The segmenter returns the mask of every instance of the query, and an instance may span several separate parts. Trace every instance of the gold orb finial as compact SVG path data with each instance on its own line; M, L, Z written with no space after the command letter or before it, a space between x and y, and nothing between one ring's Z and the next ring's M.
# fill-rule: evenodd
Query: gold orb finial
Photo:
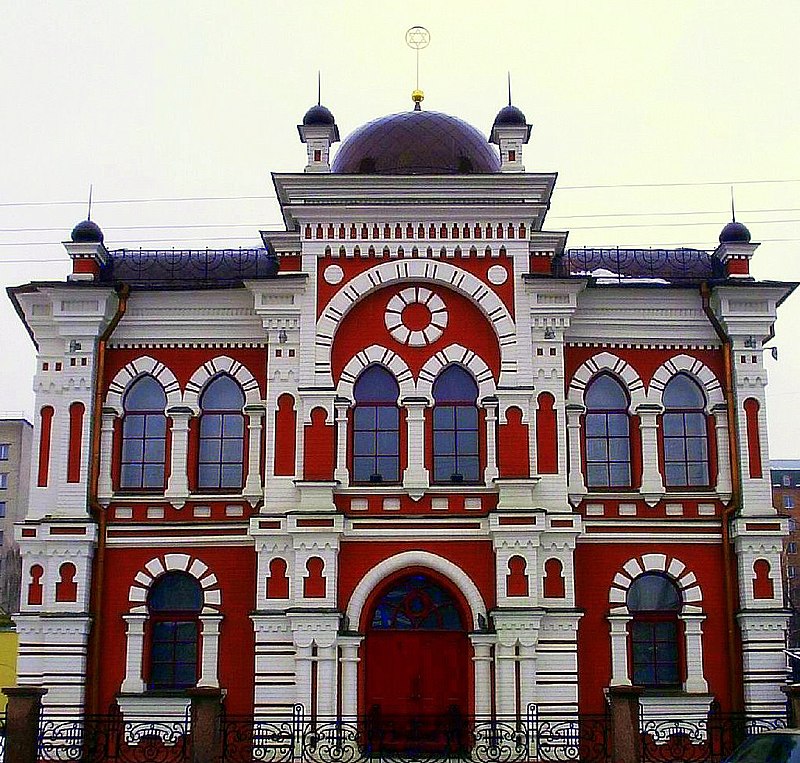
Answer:
M424 99L424 95L423 91L419 89L415 89L412 93L412 100L414 103L414 110L421 111L421 103Z

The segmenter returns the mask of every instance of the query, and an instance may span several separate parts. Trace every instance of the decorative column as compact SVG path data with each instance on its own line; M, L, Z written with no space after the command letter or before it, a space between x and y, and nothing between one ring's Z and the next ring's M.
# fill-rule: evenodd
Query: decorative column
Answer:
M126 640L127 644L125 677L121 686L121 693L140 694L144 692L145 686L142 674L144 643L144 632L147 615L143 613L130 613L122 616L126 626Z
M488 717L491 713L491 663L492 659L491 649L496 640L495 636L491 634L471 634L470 639L473 645L474 693L474 707L475 715L479 717Z
M520 664L520 668L519 672L520 678L519 694L521 711L524 713L528 707L536 701L536 646L531 644L525 644L521 643L519 656Z
M336 714L337 647L335 643L331 645L319 646L317 656L318 676L317 699L317 709L319 716L330 717Z
M481 404L485 411L486 437L486 465L484 473L484 480L487 485L499 476L497 461L497 423L499 403L497 397L487 397L482 400Z
M116 411L110 408L103 408L101 418L100 449L100 457L98 481L98 496L101 500L108 501L113 496L112 465L114 427L117 416Z
M662 476L659 467L657 427L658 429L658 417L663 410L657 405L643 404L636 409L636 413L639 417L642 449L642 476L641 491L646 502L650 505L655 505L665 492Z
M627 614L608 615L610 625L612 674L611 681L611 686L632 686L629 676L628 663L628 624L633 618Z
M583 473L583 460L581 444L581 417L585 411L585 406L578 404L567 404L565 408L567 423L568 452L569 458L568 491L572 503L576 505L587 492Z
M348 442L348 413L350 405L350 401L345 398L337 397L334 402L336 434L336 464L334 474L334 479L339 482L341 487L347 487L349 484L349 472L347 464Z
M202 651L200 677L198 683L198 687L218 687L218 663L220 626L223 615L199 615Z
M358 664L360 660L358 653L359 648L364 636L358 635L339 636L338 642L341 649L341 713L346 718L355 718L358 713L358 695L357 676Z
M244 412L247 417L248 433L248 470L247 477L244 487L244 495L251 499L251 506L263 496L263 487L261 477L261 451L263 420L266 408L261 404L245 405Z
M296 694L295 703L303 706L306 712L310 713L312 706L311 696L312 682L312 648L310 643L306 645L295 644L295 682Z
M516 706L516 657L514 645L498 643L495 650L496 654L496 705L498 714L510 716L515 714Z
M172 419L171 434L171 450L170 473L165 497L176 503L183 503L189 495L188 474L188 453L189 423L193 415L193 411L186 407L181 406L168 409L166 414Z
M703 672L703 658L702 625L707 616L701 614L682 614L678 617L684 623L686 664L686 678L684 689L687 693L705 693L709 690Z
M425 453L425 412L428 402L425 398L405 398L400 402L406 408L407 444L407 466L403 476L403 486L408 490L423 491L429 487L429 475L424 463Z
M712 411L715 423L717 450L717 479L716 490L723 501L729 500L732 493L732 481L730 455L730 448L727 405L723 403L713 406Z

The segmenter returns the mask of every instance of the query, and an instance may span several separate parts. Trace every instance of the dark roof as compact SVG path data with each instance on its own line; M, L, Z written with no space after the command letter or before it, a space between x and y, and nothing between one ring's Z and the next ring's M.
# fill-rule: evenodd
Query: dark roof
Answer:
M335 124L335 119L330 110L320 104L318 104L311 107L305 114L302 121L303 125L331 125Z
M104 239L104 235L98 224L88 219L77 224L73 229L71 233L71 239L73 243L102 243Z
M430 174L491 173L500 171L500 160L495 150L478 130L462 120L446 114L430 111L408 111L379 118L360 127L343 142L334 159L332 172L346 174L381 174L385 175Z
M510 104L500 110L494 120L494 125L513 125L526 126L527 124L525 114L518 108Z
M740 222L732 221L725 225L719 236L719 243L749 243L751 240L751 235L747 227Z

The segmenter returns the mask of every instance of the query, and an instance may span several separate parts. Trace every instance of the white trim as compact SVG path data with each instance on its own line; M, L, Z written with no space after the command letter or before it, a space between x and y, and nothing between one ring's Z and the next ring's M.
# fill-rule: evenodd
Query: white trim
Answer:
M723 405L725 401L721 385L716 376L710 368L698 359L684 354L671 357L656 370L651 379L648 391L648 398L651 403L662 406L663 391L669 381L676 375L680 373L685 373L698 383L703 390L706 398L706 411L710 412L715 405Z
M352 357L343 368L338 382L336 394L349 400L354 400L353 388L358 377L363 371L371 365L382 365L391 372L398 384L400 399L414 395L415 387L413 376L405 361L393 351L378 344L373 344Z
M437 376L449 365L459 365L469 369L479 388L478 397L482 398L494 395L496 391L496 384L491 370L488 365L479 355L459 344L452 344L433 355L420 370L417 383L417 395L426 398L433 404L433 396L432 387Z
M124 415L123 398L130 385L144 375L151 375L164 389L167 401L166 408L180 404L182 399L180 386L173 372L161 362L145 355L138 358L126 364L115 376L109 386L105 401L104 406L113 409L119 417Z
M408 567L426 567L439 573L455 584L466 600L471 610L472 627L477 630L479 626L478 621L479 616L486 617L486 606L479 590L473 581L462 569L443 557L424 551L407 551L383 560L366 573L354 589L347 606L347 616L352 628L358 628L366 601L375 588L387 577Z
M570 404L577 405L583 405L585 391L590 382L599 374L605 372L609 373L619 380L628 393L630 400L630 411L634 413L637 407L647 402L647 396L643 382L637 371L626 361L609 352L601 352L588 359L576 370L569 384L567 399Z
M199 397L203 389L210 380L221 374L228 374L238 382L245 396L245 406L258 405L261 401L261 394L258 382L248 368L241 363L227 356L219 356L204 363L201 367L197 369L187 383L183 398L183 404L191 408L196 415L200 413Z
M218 580L205 563L198 559L182 553L168 553L161 556L154 557L145 564L134 577L135 583L130 586L128 600L132 608L131 612L137 611L146 612L146 602L149 591L155 581L165 573L173 571L179 571L186 572L197 580L203 589L204 599L204 613L216 612L221 609L221 593L218 586Z

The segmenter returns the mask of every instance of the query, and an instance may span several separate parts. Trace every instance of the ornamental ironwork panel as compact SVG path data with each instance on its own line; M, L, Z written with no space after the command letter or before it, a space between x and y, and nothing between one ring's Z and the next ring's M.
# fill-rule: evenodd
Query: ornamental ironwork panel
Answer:
M123 282L137 288L191 288L235 286L247 279L262 279L275 277L279 268L278 257L264 248L234 248L236 249L168 250L122 249L110 252L108 262L101 272L101 281L109 283Z
M80 761L88 763L185 763L190 759L189 718L183 720L123 719L118 711L107 715L95 715L74 719L44 716L40 721L39 740L39 761Z
M600 282L615 283L629 281L660 283L698 283L705 280L725 277L722 264L710 251L687 248L665 249L629 248L600 248L587 247L566 250L554 263L555 274L559 276L593 276Z

